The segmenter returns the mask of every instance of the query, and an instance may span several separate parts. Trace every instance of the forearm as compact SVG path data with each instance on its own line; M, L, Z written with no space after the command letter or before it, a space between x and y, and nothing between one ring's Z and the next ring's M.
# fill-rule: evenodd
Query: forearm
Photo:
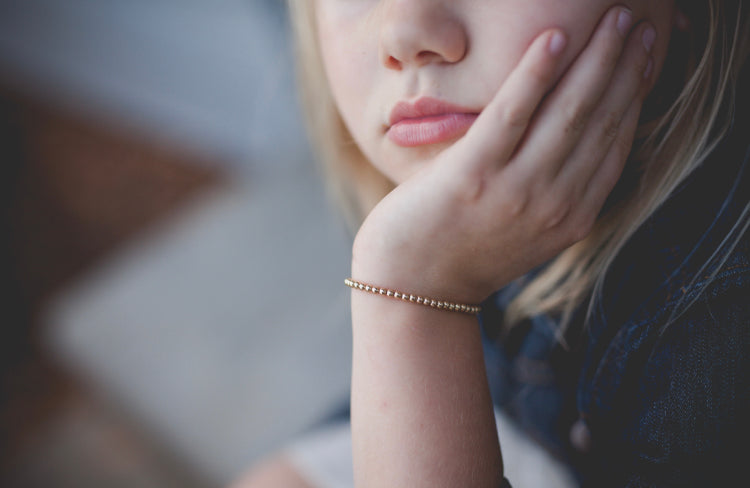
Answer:
M498 487L502 478L502 465L493 412L484 367L479 329L476 318L470 315L437 310L356 291L352 293L353 335L352 420L355 478L357 487Z
M465 135L396 187L369 214L356 236L351 270L355 279L370 280L370 284L472 304L563 251L588 233L627 160L643 100L653 80L653 26L644 22L631 31L632 13L620 6L609 11L589 42L558 82L567 36L555 28L540 34ZM415 487L500 486L503 468L484 368L479 330L475 318L356 291L352 295L354 339L352 406L355 476L358 486Z

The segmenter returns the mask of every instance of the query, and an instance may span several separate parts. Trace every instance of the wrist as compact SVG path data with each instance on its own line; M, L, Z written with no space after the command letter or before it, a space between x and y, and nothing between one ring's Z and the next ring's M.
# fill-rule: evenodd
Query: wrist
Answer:
M348 278L344 280L347 287L361 291L411 304L419 305L443 311L462 313L473 315L478 315L481 311L481 306L477 304L469 304L437 299L430 297L408 293L383 287L379 287Z
M467 281L464 270L457 269L454 271L436 258L423 253L411 254L408 249L386 251L379 249L371 242L363 242L357 239L352 249L351 279L375 287L399 292L403 295L427 298L435 301L469 305L476 305L480 303L496 289L490 287L483 287Z

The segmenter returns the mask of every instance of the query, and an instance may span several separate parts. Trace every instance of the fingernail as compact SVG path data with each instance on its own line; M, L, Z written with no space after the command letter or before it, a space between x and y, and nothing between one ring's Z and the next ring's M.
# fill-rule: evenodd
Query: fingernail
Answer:
M618 31L624 36L626 36L631 26L632 22L632 14L630 10L626 9L622 9L619 14L616 23Z
M649 52L652 50L656 37L656 32L653 27L648 27L644 32L642 38L643 44L647 52Z
M567 42L567 39L565 35L558 31L553 34L550 39L548 47L550 53L555 56L561 53L565 47Z

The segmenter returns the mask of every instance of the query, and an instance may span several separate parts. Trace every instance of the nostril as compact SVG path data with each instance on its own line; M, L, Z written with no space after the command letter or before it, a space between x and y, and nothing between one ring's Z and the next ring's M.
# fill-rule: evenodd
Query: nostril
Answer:
M444 2L423 2L382 2L389 6L383 11L379 34L381 64L391 69L402 70L413 65L417 67L433 63L454 63L460 61L465 55L468 42L467 32L460 18L453 13Z
M396 70L400 70L402 69L402 65L400 61L396 58L393 56L387 56L385 63L386 68Z

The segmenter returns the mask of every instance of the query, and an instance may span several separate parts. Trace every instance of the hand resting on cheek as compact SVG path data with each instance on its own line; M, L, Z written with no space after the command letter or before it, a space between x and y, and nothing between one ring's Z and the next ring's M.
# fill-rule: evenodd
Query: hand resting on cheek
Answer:
M619 177L630 151L643 102L653 83L654 62L651 53L657 33L647 21L633 27L632 13L623 8L614 8L604 16L588 43L558 81L555 77L567 46L567 34L555 28L538 35L466 135L395 189L376 206L358 231L353 249L352 273L355 278L373 284L471 303L479 303L491 293L586 236Z

